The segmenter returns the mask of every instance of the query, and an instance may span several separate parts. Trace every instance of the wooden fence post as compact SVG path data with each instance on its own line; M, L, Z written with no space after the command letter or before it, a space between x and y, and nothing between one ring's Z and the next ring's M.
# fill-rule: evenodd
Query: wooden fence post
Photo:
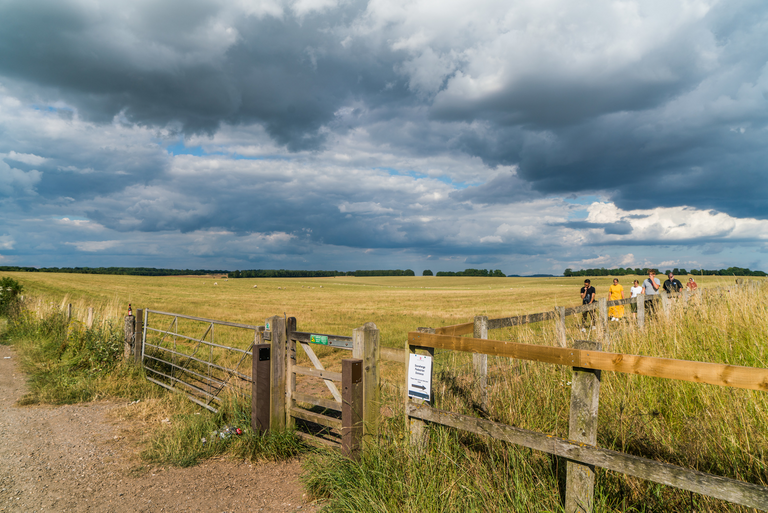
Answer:
M285 391L286 397L286 426L289 430L295 427L295 419L290 415L290 411L293 406L293 394L296 389L296 376L292 369L296 364L296 343L293 339L293 334L296 330L297 323L295 317L287 318L286 327L286 387Z
M659 294L661 298L662 309L665 317L669 317L671 310L671 301L668 295L665 291L660 291Z
M124 333L124 358L127 362L127 360L134 355L135 335L136 326L135 323L135 318L132 314L127 316L125 316Z
M598 300L599 317L600 321L600 329L602 333L602 337L607 346L610 342L609 326L608 311L607 302L607 298L603 297Z
M473 366L476 383L480 393L480 402L484 410L487 410L487 375L488 371L486 354L475 354L473 356ZM488 316L476 316L474 319L473 338L488 339Z
M363 359L342 359L342 452L345 456L355 459L359 457L362 445L364 404L363 389Z
M409 417L408 412L409 401L418 404L424 404L425 400L408 397L408 379L410 354L418 352L417 346L411 346L406 340L405 345L404 397L406 426L409 431L409 441L411 446L416 450L417 454L426 449L429 435L426 423L421 419ZM431 328L419 327L417 331L425 333L435 333L435 329ZM434 349L430 348L424 348L430 355L434 357Z
M380 360L379 331L374 323L368 321L364 326L353 330L353 358L363 360L363 389L364 403L363 418L364 424L363 428L365 436L377 436L380 411L379 369L378 364Z
M70 302L67 307L67 320L69 323L72 319L72 305Z
M600 382L600 371L596 370L574 367L571 388L571 400L568 439L594 446L596 446ZM595 466L568 461L567 467L565 507L565 513L591 512L593 508L595 473ZM575 348L588 350L601 351L601 343L589 341L576 341Z
M285 318L278 316L274 316L266 320L271 330L271 379L270 410L270 429L280 431L284 430L286 426L286 395L285 391L286 379L286 347Z
M89 307L87 311L87 313L86 328L90 329L93 325L94 317L94 309L93 307Z
M144 317L144 309L137 309L136 313L133 350L133 355L135 362L139 365L143 365L143 337L145 320Z
M637 300L636 307L637 305L637 326L642 329L644 327L645 315L646 296L643 294L638 294L636 298Z
M555 307L554 310L556 314L556 335L558 343L560 347L567 347L566 322L565 307Z
M263 343L263 338L260 331L257 335L258 338L257 343L253 345L252 368L252 388L251 425L254 432L270 431L270 414L271 364L271 345Z

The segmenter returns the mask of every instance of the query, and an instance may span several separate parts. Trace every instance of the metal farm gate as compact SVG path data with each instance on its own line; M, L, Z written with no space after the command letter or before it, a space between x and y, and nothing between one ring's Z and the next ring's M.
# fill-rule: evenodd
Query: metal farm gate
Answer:
M252 384L252 364L253 346L261 341L264 327L208 319L147 309L144 313L144 318L140 359L150 381L165 388L184 392L190 400L214 412L221 403L224 390L250 399Z

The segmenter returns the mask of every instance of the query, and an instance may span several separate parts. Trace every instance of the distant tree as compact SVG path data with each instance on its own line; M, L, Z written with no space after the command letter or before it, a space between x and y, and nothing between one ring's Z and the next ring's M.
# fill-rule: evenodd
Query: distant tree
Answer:
M506 276L501 270L497 269L498 270L494 270L492 276L495 277L506 277Z
M433 272L430 270L425 270L422 272L422 276L433 276Z
M563 274L565 277L569 277L573 276L573 270L570 268L566 268L563 273Z

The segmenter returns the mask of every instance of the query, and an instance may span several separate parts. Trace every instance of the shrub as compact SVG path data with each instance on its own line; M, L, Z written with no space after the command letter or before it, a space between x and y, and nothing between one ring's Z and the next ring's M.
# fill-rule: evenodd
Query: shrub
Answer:
M19 311L21 299L21 292L23 291L23 287L19 282L12 278L8 277L0 278L0 315L12 316L16 315Z

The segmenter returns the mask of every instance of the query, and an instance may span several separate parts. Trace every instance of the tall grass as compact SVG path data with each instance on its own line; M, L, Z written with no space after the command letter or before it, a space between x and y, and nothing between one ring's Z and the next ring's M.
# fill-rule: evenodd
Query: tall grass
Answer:
M315 495L329 498L328 511L560 511L564 491L565 463L556 457L449 428L432 426L427 451L417 454L408 446L400 409L383 427L385 442L370 444L368 452L358 463L331 455L315 455L307 461L306 485ZM599 446L757 484L768 486L768 393L623 374L603 372L601 385L598 436ZM764 289L741 289L677 304L669 318L661 312L641 331L631 323L611 323L611 351L766 368L765 344L768 339L768 301ZM483 408L471 374L471 356L438 352L435 359L434 407L567 438L571 369L545 364L489 357L488 408ZM594 511L743 511L741 507L598 468ZM522 327L489 334L493 337L533 343L552 343L556 338L551 324L537 328ZM573 330L575 339L583 335Z

